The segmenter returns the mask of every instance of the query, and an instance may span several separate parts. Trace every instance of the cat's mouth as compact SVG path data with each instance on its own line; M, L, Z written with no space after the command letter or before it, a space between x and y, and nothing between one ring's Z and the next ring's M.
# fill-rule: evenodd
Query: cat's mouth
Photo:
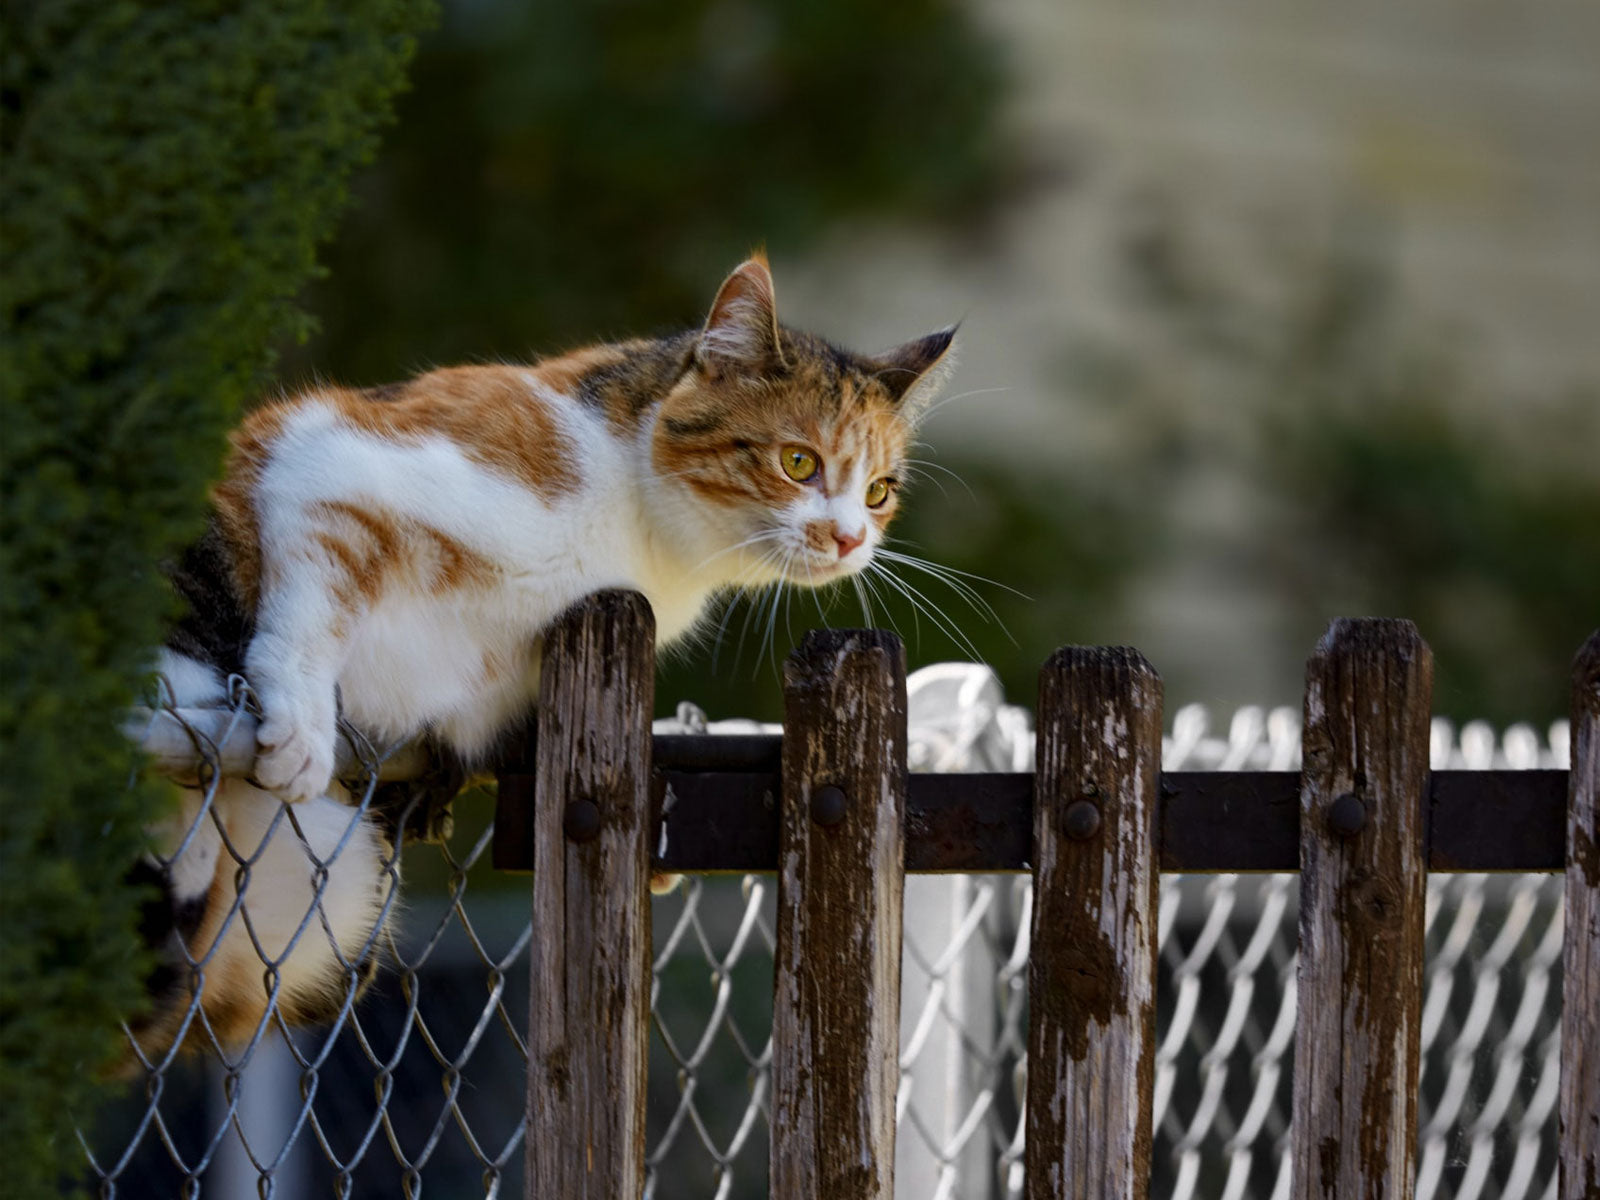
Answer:
M865 567L864 555L862 561L823 556L808 550L795 554L788 563L784 572L790 582L798 585L815 587L858 572Z

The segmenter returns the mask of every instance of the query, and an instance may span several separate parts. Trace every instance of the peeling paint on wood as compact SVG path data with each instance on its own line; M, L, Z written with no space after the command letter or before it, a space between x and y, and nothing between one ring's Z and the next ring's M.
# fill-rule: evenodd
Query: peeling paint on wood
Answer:
M641 1195L644 1183L646 1073L651 955L649 892L649 758L654 676L654 618L645 599L634 592L609 591L591 596L560 619L547 635L540 692L535 821L525 1196L532 1200L608 1200ZM563 835L563 817L569 800L589 800L600 809L599 835L580 844Z
M893 1181L904 861L903 823L907 740L904 653L897 638L877 631L815 631L786 663L773 1067L770 1195L788 1200L891 1200ZM824 826L811 819L812 791L831 785L844 790L847 806L843 821Z
M1034 836L1034 892L1031 927L1025 1196L1030 1200L1058 1200L1063 1197L1145 1198L1148 1194L1152 1147L1157 917L1156 825L1161 747L1162 695L1161 679L1137 651L1121 648L1066 648L1056 653L1041 672ZM1101 810L1098 830L1074 839L1065 817L1071 806L1088 799Z
M1431 653L1410 621L1366 619L1334 621L1308 663L1302 775L1300 945L1293 1110L1294 1196L1299 1200L1407 1200L1414 1191L1426 881L1425 812L1433 667ZM1328 808L1343 793L1354 793L1364 803L1368 821L1357 835L1342 838L1328 828Z
M1571 710L1571 752L1563 945L1563 993L1560 1095L1560 1197L1600 1197L1600 630L1594 631L1580 651L1573 668Z

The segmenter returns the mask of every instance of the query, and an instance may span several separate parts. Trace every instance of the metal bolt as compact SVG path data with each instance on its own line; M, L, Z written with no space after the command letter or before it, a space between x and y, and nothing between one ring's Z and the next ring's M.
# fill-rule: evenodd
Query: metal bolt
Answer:
M1345 792L1336 797L1330 805L1327 812L1327 826L1330 832L1343 839L1353 838L1365 828L1367 821L1367 809L1363 801L1355 793Z
M564 810L563 829L567 837L573 842L582 843L591 841L599 834L601 825L601 815L598 806L591 800L582 799L569 802Z
M1064 830L1069 838L1079 841L1088 840L1097 834L1101 825L1101 812L1098 804L1088 799L1079 799L1068 806L1064 815Z
M833 785L827 785L814 792L811 799L810 811L813 821L822 826L836 826L844 820L847 808L847 799L842 789Z

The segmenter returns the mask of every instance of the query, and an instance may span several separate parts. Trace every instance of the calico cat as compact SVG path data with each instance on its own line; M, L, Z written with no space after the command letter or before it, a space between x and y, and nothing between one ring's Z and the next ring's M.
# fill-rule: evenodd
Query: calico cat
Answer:
M320 386L254 411L236 433L210 530L173 573L188 606L160 660L179 706L220 703L231 673L246 676L262 709L253 781L225 781L208 814L192 791L164 834L162 878L173 919L162 932L174 959L156 1015L138 1031L147 1053L172 1044L184 1020L201 1015L222 1043L250 1038L267 1011L270 990L287 1021L311 1021L339 1008L375 958L374 943L393 888L393 830L353 808L333 776L336 717L383 744L421 734L465 764L479 764L537 696L540 629L584 595L605 588L635 588L651 602L662 642L690 632L716 592L780 581L815 587L863 570L893 517L913 425L949 366L950 328L873 357L855 354L779 324L769 265L757 255L723 282L702 328L670 337L593 346L523 366L468 366L432 371L403 384L362 391ZM189 965L197 961L204 976L196 1007ZM278 813L285 799L301 836Z

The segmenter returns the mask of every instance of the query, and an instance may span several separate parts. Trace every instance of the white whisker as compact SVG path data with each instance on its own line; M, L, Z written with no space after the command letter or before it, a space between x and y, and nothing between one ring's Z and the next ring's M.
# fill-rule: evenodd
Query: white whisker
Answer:
M933 562L918 556L905 554L880 547L875 553L897 562L901 562L928 570L941 572L1002 589L1024 600L1032 601L1033 597L1015 588L985 576ZM903 545L912 543L899 541Z
M877 572L887 584L895 588L916 608L929 617L930 621L954 640L976 661L982 661L982 657L970 639L962 632L957 624L946 616L931 600L907 581L893 575L887 568L874 562L868 569Z
M959 483L971 498L976 499L975 493L959 473L947 467L929 460L912 458L905 458L903 462L917 467L941 472ZM949 495L941 484L930 476L930 480L938 486L942 494ZM913 476L920 476L922 471L913 471Z
M882 608L885 616L891 629L899 636L903 636L899 627L893 616L893 607L882 595L870 577L874 564L869 563L866 569L857 577ZM920 628L914 611L914 632L920 639Z
M919 424L926 421L947 406L958 401L981 395L1003 393L1013 389L1006 387L995 387L997 388L976 389L942 397L919 414L917 418Z
M748 538L715 552L703 559L692 568L690 572L697 572L715 560L725 555L766 540L774 540L780 538L782 534L781 530L774 529L760 531Z
M874 620L871 607L862 584L862 577L857 574L849 577L850 581L853 586L862 610L863 618L868 628L874 628Z

